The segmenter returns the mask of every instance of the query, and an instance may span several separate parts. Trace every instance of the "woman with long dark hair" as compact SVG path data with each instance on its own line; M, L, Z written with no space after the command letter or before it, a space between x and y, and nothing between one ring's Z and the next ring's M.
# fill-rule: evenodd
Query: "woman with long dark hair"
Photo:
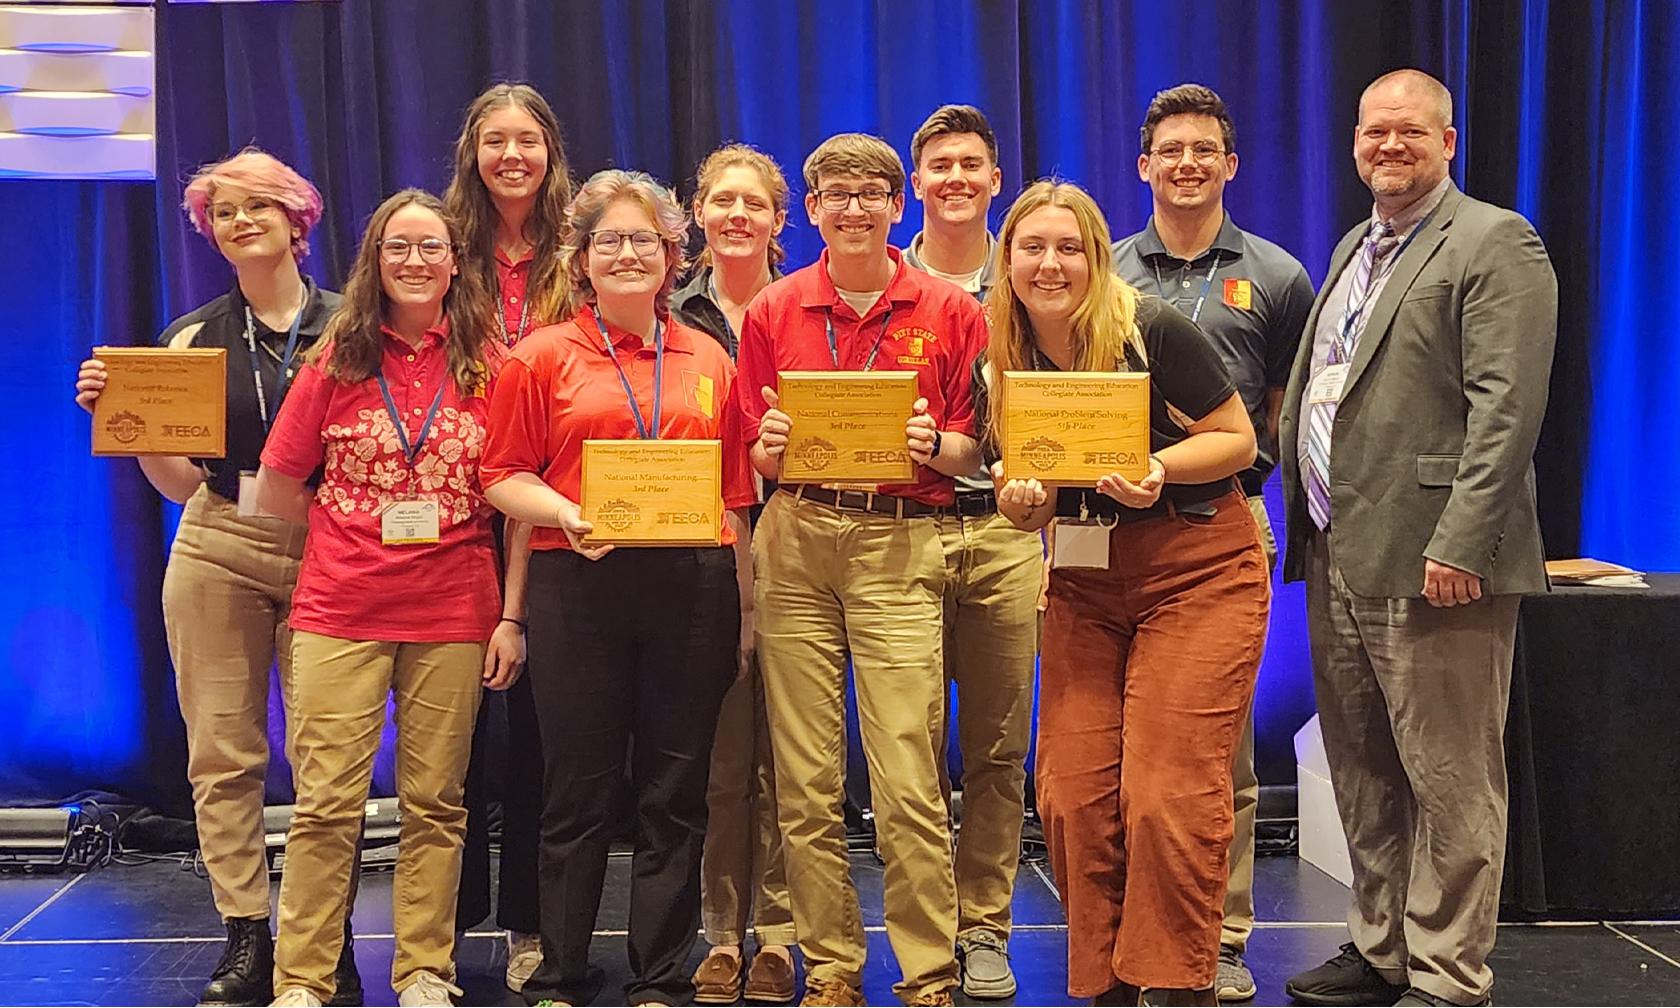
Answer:
M543 95L525 83L497 83L469 104L454 150L454 175L444 195L444 206L463 234L456 258L461 270L476 277L494 295L500 341L512 347L537 328L559 320L568 287L560 267L559 241L572 185L558 121ZM507 932L506 985L518 992L540 962L537 853L540 818L542 753L529 680L522 678L505 692L507 744L500 790L501 834L495 922ZM477 718L465 792L468 821L457 913L457 931L465 931L481 922L490 910L490 878L488 792L492 704L485 703ZM529 527L514 523L505 530L498 514L494 530L498 549L508 552L507 564L522 576L528 561ZM509 611L523 616L526 601L510 592L504 603Z
M199 168L186 187L183 204L191 223L234 268L234 289L170 323L158 343L175 348L224 348L227 352L227 453L219 459L150 456L137 459L141 471L162 496L184 505L163 582L163 616L188 743L188 765L199 845L215 904L228 929L224 951L199 997L202 1005L261 1005L271 1000L273 951L263 812L265 774L269 764L268 713L271 668L278 667L283 696L289 692L291 668L289 612L304 541L303 529L257 511L251 482L266 433L302 361L341 300L300 271L311 230L322 219L322 197L308 179L261 149L247 148L231 158ZM343 1004L360 1004L361 990L347 926L335 980ZM96 356L81 364L76 400L90 411L106 383L106 367Z
M502 690L518 675L522 640L518 617L502 616L488 508L479 483L490 387L504 352L494 335L493 307L477 278L460 273L452 255L460 239L437 199L419 190L403 190L379 205L363 237L343 300L270 432L257 478L257 498L270 512L310 526L292 610L294 672L290 694L297 803L287 842L275 967L276 1004L314 1006L333 994L330 964L336 959L354 855L389 696L395 698L397 791L403 811L393 895L396 944L391 981L402 1005L447 1005L454 987L454 917L466 815L460 799L482 682ZM323 472L318 490L305 482L319 468Z

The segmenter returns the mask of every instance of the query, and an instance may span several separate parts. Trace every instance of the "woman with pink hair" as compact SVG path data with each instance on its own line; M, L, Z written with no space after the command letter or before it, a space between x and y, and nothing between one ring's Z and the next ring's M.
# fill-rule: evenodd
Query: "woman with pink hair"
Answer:
M290 631L287 620L305 540L305 528L265 514L256 507L254 477L263 443L295 373L341 299L299 271L311 229L322 219L322 196L304 176L265 152L251 148L197 171L186 187L183 205L189 219L235 270L233 289L170 323L159 339L161 346L227 350L227 453L221 458L140 457L140 470L161 495L184 506L163 581L163 614L188 744L188 764L199 842L215 903L228 928L224 952L199 998L206 1005L265 1005L272 999L273 956L263 822L270 670L278 662L283 690L290 679ZM361 1004L361 988L347 931L337 971L336 1004ZM76 401L90 412L106 381L106 366L95 356L80 365Z

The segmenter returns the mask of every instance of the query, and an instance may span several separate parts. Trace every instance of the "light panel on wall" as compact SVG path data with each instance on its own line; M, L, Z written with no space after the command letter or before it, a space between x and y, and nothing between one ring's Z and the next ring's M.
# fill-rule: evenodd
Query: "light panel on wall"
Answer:
M99 6L83 3L0 5L0 178L55 178L152 179L155 175L155 93L154 12L151 6Z

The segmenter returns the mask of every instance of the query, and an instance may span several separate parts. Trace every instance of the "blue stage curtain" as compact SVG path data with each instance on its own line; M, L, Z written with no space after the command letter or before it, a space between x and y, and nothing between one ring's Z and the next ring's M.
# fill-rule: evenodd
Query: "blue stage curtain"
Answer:
M1235 115L1242 169L1226 195L1237 223L1294 251L1318 282L1337 238L1370 208L1350 158L1356 101L1363 86L1383 71L1412 64L1437 74L1455 91L1462 140L1454 175L1470 193L1519 208L1536 222L1559 268L1563 297L1558 366L1539 461L1544 530L1553 556L1588 549L1638 565L1680 566L1680 463L1672 449L1676 407L1665 387L1678 351L1659 258L1680 240L1680 186L1664 157L1680 129L1680 20L1668 2L1469 0L1382 4L1192 0L1175 6L1084 0L814 2L810 0L638 0L608 5L522 0L345 0L336 4L158 5L158 183L0 182L0 215L13 239L2 284L14 321L0 356L18 413L10 435L23 461L0 517L10 575L0 587L0 706L12 723L0 738L0 802L47 801L98 786L183 812L180 728L159 621L158 584L175 510L159 504L130 462L88 458L86 418L69 400L73 368L94 342L145 343L170 319L226 289L228 268L181 220L180 185L194 167L256 142L311 176L329 201L305 268L329 287L340 283L362 224L383 195L405 184L442 190L462 108L491 79L529 79L554 102L578 176L611 165L644 169L689 193L695 164L720 141L749 140L786 167L797 200L785 239L794 266L814 259L821 242L800 208L802 159L821 138L844 129L881 133L907 157L910 133L941 102L972 101L986 109L998 129L1006 186L995 216L1025 181L1053 173L1087 185L1123 235L1145 222L1150 194L1136 176L1137 126L1154 91L1191 79L1219 89ZM1262 780L1292 782L1291 732L1313 711L1299 586L1279 590L1257 707ZM894 240L907 242L920 218L913 200Z

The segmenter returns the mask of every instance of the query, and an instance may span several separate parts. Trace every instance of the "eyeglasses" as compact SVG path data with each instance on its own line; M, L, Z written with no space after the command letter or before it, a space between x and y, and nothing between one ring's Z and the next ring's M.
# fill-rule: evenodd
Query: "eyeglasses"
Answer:
M418 249L421 260L428 264L437 264L442 262L452 249L450 243L436 238L425 238L417 242L402 238L390 238L382 241L379 247L381 259L386 263L396 265L404 264L409 260L411 250Z
M824 210L832 212L845 212L855 198L862 212L879 212L887 207L896 191L877 188L868 188L860 191L853 191L842 189L831 189L817 190L815 194L819 206Z
M658 232L646 229L633 231L599 230L589 233L589 245L592 250L604 256L618 255L623 246L624 241L628 240L634 253L639 256L649 257L655 254L663 245L663 238Z
M260 197L252 197L239 204L225 203L215 203L210 208L210 217L214 223L223 224L232 222L242 210L246 217L253 220L265 217L277 211L278 207L273 201Z
M1169 164L1180 163L1188 150L1194 162L1201 165L1210 165L1226 152L1216 144L1203 142L1188 147L1179 143L1165 144L1149 152Z

